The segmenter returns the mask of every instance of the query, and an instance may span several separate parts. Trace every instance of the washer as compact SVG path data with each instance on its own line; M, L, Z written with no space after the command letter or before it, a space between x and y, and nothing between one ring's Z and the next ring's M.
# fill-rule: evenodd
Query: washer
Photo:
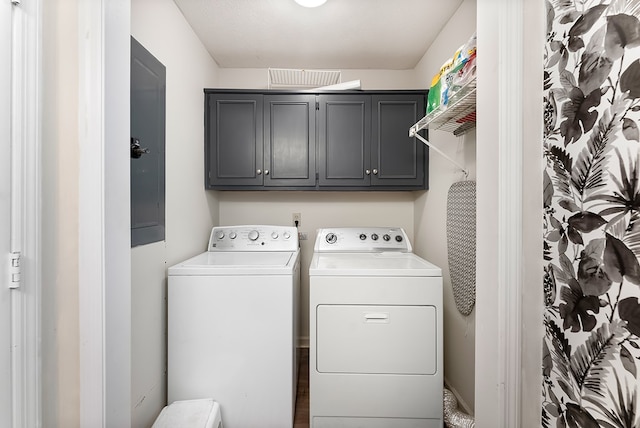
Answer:
M363 227L320 229L316 237L315 250L310 266L310 426L314 428L344 427L393 428L423 427L438 428L443 427L443 405L442 276L440 268L413 254L407 235L402 228Z
M275 428L293 427L297 380L297 352L296 348L300 275L298 235L295 227L249 225L229 227L214 227L211 232L208 251L169 268L168 273L168 402L196 399L211 398L219 403L226 428L270 427Z

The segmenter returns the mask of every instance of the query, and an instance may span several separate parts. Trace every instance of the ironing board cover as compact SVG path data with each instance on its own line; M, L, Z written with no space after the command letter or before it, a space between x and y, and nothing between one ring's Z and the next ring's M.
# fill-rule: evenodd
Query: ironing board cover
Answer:
M449 188L447 203L447 222L446 226L449 268L455 303L460 313L466 316L471 313L475 304L476 292L475 274L476 270L476 185L475 181L464 181L455 183Z

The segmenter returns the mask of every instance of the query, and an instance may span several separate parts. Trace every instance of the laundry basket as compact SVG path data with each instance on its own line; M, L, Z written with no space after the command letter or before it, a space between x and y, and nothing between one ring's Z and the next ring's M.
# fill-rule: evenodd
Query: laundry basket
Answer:
M151 428L223 428L219 403L211 399L197 399L193 400L176 401L167 406L163 409Z

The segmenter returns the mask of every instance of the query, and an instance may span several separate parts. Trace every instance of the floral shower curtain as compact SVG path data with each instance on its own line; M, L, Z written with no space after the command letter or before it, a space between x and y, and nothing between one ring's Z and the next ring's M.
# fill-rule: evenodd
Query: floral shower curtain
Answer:
M640 140L640 0L544 0L547 8L547 28L544 63L544 210L543 217L544 249L545 339L543 345L543 388L542 427L640 427L640 384L638 377L640 350Z

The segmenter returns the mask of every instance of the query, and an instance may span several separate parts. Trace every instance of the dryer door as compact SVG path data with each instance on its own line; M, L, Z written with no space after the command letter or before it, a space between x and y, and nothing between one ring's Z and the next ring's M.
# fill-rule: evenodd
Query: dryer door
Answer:
M437 369L436 310L435 306L413 306L403 305L393 306L371 305L318 305L317 309L317 371L329 373L396 374L410 374L433 375Z

